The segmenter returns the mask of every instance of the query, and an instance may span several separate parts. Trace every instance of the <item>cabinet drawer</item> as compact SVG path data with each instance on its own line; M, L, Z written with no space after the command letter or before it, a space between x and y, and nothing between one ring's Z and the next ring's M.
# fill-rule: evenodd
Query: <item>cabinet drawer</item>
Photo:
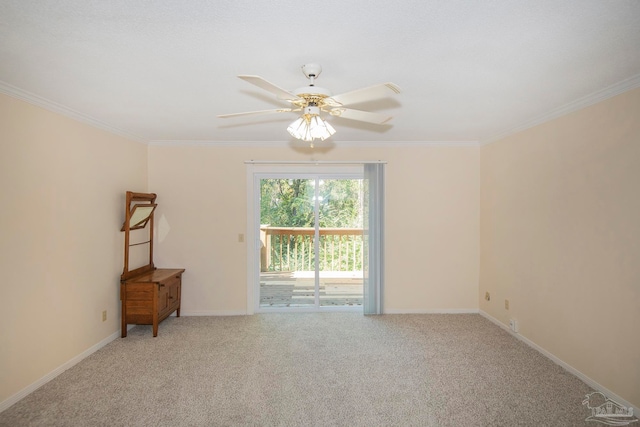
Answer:
M123 287L122 292L126 295L121 295L121 299L125 299L128 301L152 301L154 296L154 289L152 284L142 283L143 284L132 283L128 283Z

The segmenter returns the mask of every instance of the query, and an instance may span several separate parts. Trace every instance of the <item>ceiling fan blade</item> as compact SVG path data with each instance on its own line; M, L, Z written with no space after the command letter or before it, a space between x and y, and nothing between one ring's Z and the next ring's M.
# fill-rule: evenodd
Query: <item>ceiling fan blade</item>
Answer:
M392 116L388 116L376 113L350 109L341 108L337 108L330 111L330 115L347 119L371 123L377 124L381 125L387 122L393 118Z
M262 115L266 114L277 113L297 111L302 111L299 109L294 110L290 108L284 108L286 109L281 109L263 110L247 112L235 113L228 114L218 115L219 118L227 118L244 116L257 115Z
M385 83L363 88L337 95L330 97L331 100L343 105L349 105L380 98L388 96L392 94L398 94L401 90L396 84L389 82Z
M271 83L259 76L251 75L239 75L238 77L265 90L274 94L280 99L284 100L293 101L298 101L303 99Z

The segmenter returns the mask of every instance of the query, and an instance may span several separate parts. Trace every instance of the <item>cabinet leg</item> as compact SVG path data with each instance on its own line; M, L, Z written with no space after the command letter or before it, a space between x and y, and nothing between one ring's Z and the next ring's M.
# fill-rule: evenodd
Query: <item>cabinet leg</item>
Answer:
M158 333L158 325L159 324L155 323L153 325L153 337L157 337Z
M121 337L124 338L127 336L127 327L125 309L124 303L122 308L121 327Z
M176 311L176 317L180 317L180 307L178 307Z

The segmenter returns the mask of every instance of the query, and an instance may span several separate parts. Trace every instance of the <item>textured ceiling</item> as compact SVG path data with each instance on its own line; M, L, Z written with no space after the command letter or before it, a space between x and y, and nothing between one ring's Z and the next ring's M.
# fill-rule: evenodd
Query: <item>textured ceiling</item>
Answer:
M619 90L640 86L640 0L522 0L434 1L424 0L372 1L368 0L307 2L293 0L262 2L254 0L165 0L143 1L119 0L0 0L0 90L71 112L122 133L148 141L266 142L291 140L285 127L297 117L294 113L227 119L216 118L220 114L287 107L273 95L235 77L239 74L256 74L288 90L309 84L299 66L311 62L321 63L323 71L316 83L336 94L391 80L403 89L399 95L352 107L395 116L388 126L376 126L333 117L329 119L337 130L333 141L404 141L411 142L484 141Z

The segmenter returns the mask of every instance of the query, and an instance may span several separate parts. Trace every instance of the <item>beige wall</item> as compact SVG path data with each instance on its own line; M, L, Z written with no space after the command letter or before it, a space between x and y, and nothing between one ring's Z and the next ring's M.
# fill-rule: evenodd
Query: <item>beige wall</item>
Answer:
M635 406L640 406L640 342L637 338L640 319L640 89L636 89L481 148L481 267L479 296L480 308L506 324L510 318L517 318L522 335ZM504 298L510 299L510 311L504 309ZM490 290L492 298L488 303L483 297Z
M314 151L314 160L383 160L388 162L386 178L386 267L385 310L389 312L440 310L478 310L477 296L479 268L479 146L409 146L362 148L336 147L325 153ZM247 203L246 160L310 160L310 152L283 147L236 147L191 144L176 146L153 145L149 147L149 189L158 194L157 219L160 243L156 246L156 266L185 268L182 308L185 314L223 314L247 312L247 243L238 243L238 234L247 234Z
M505 324L512 318L518 319L523 336L638 407L640 400L640 350L635 329L640 323L640 245L640 200L636 186L640 179L640 90L635 90L483 147L406 145L369 147L338 146L329 151L315 150L314 160L383 160L387 162L386 312L408 312L481 309ZM311 160L309 150L278 147L195 145L145 145L130 141L0 94L0 218L2 230L0 249L5 321L0 323L0 403L119 330L118 278L122 268L122 221L125 190L158 192L156 265L185 268L183 314L234 314L247 312L246 243L238 243L238 234L247 234L247 189L245 160ZM106 323L99 318L105 308L110 316ZM483 300L485 291L492 292L491 303ZM504 298L510 299L510 311L504 310Z
M3 306L0 327L0 403L19 392L119 330L119 276L122 270L123 235L119 232L124 216L124 194L126 190L145 191L147 183L147 146L137 142L129 141L0 93L0 264L3 277L1 281ZM103 310L108 310L108 320L102 323L101 314Z

